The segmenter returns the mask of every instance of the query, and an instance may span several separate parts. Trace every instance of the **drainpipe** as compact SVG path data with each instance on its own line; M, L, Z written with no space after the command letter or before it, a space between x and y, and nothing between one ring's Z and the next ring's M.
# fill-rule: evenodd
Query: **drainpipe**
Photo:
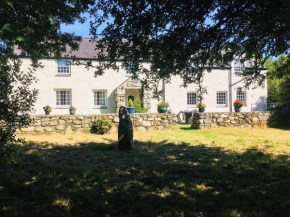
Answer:
M162 79L162 83L163 97L164 102L165 100L165 81L163 77Z
M229 107L231 113L232 111L232 85L233 87L232 82L232 66L231 69L229 71Z

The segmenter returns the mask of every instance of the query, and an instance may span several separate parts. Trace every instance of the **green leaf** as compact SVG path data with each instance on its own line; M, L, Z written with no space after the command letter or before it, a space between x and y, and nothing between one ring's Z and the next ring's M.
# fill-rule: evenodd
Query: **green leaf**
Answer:
M27 37L23 36L18 36L17 39L19 42L27 42L29 39Z
M14 40L18 40L20 42L28 41L28 38L19 30L19 26L16 24L10 23L8 23L4 25L0 31L0 37L1 39L7 41L5 42L10 42Z
M0 0L0 6L3 6L8 5L12 7L13 7L13 5L12 1L8 0Z

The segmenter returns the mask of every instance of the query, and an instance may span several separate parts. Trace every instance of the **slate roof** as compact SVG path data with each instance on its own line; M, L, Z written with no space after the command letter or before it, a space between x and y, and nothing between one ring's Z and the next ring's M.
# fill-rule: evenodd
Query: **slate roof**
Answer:
M96 42L94 42L90 41L90 38L82 38L82 40L79 45L79 49L76 51L71 51L73 52L69 54L70 56L72 55L76 57L76 58L80 58L89 59L96 58L98 51L96 49ZM62 55L64 55L68 54L69 50L70 52L70 47L67 47L67 52Z
M79 44L79 49L70 53L70 49L69 45L67 48L67 52L63 54L64 58L66 55L70 56L74 56L79 59L95 59L98 53L98 51L96 48L96 42L92 42L90 38L82 38L82 40ZM229 63L223 63L223 68L227 68L227 69L231 68L231 64ZM252 67L249 61L247 61L244 63L246 67ZM221 68L221 66L213 65L215 66L208 67L210 66L204 66L207 68ZM15 48L15 52L18 56L19 55L21 54L20 50L16 49ZM108 53L104 52L105 55L108 55L106 54Z

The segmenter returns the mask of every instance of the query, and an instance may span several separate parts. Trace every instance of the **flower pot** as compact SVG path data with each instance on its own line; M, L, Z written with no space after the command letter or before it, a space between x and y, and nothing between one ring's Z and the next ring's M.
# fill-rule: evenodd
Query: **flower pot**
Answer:
M127 110L129 113L130 114L136 113L135 112L135 108L127 108Z
M168 109L167 107L158 107L158 113L166 113Z
M49 111L45 111L45 115L50 115L50 112Z
M235 113L236 112L241 112L241 108L243 107L234 106Z
M70 110L70 115L75 115L75 111L77 110L73 109L70 109L69 112Z
M199 112L205 112L205 108L199 108Z

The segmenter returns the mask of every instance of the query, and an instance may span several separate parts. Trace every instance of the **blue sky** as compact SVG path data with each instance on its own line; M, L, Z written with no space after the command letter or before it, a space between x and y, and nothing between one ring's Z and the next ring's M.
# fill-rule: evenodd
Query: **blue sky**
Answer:
M78 36L86 37L90 37L89 32L90 24L89 26L89 21L88 21L83 24L82 24L78 22L72 25L63 25L62 23L61 27L61 31L63 32L74 33Z
M61 27L61 31L63 32L74 33L78 36L86 37L87 38L91 37L89 33L90 31L90 21L91 19L88 13L83 14L83 16L87 19L85 23L81 24L82 23L77 22L71 25L66 25L62 24ZM209 17L206 21L206 23L211 25L213 22ZM99 28L98 32L99 34L101 30L103 30L106 24L104 24ZM277 58L278 57L273 57L273 60L276 60ZM109 22L111 21L110 19Z
M74 33L78 36L86 37L90 37L90 33L89 35L90 29L90 20L92 20L89 15L90 14L86 13L82 15L87 19L85 23L81 24L82 23L77 22L72 25L66 25L62 24L61 27L61 31L63 32ZM98 32L100 32L105 26L105 24L101 26Z
M85 23L81 24L82 23L77 22L72 25L66 25L62 24L61 27L61 31L64 32L70 33L74 33L78 36L86 37L90 37L89 33L90 25L90 19L89 14L85 13L84 16L87 19Z
M90 27L90 20L92 20L92 19L88 13L84 13L83 16L87 19L85 23L81 24L82 23L77 22L71 25L66 25L62 24L61 27L61 31L63 32L74 33L78 36L86 37L90 37L89 31ZM211 24L213 23L211 19L209 17L206 21L207 24ZM98 32L99 34L101 30L103 30L106 24L104 24L99 28ZM109 19L109 22L113 20L111 19Z

